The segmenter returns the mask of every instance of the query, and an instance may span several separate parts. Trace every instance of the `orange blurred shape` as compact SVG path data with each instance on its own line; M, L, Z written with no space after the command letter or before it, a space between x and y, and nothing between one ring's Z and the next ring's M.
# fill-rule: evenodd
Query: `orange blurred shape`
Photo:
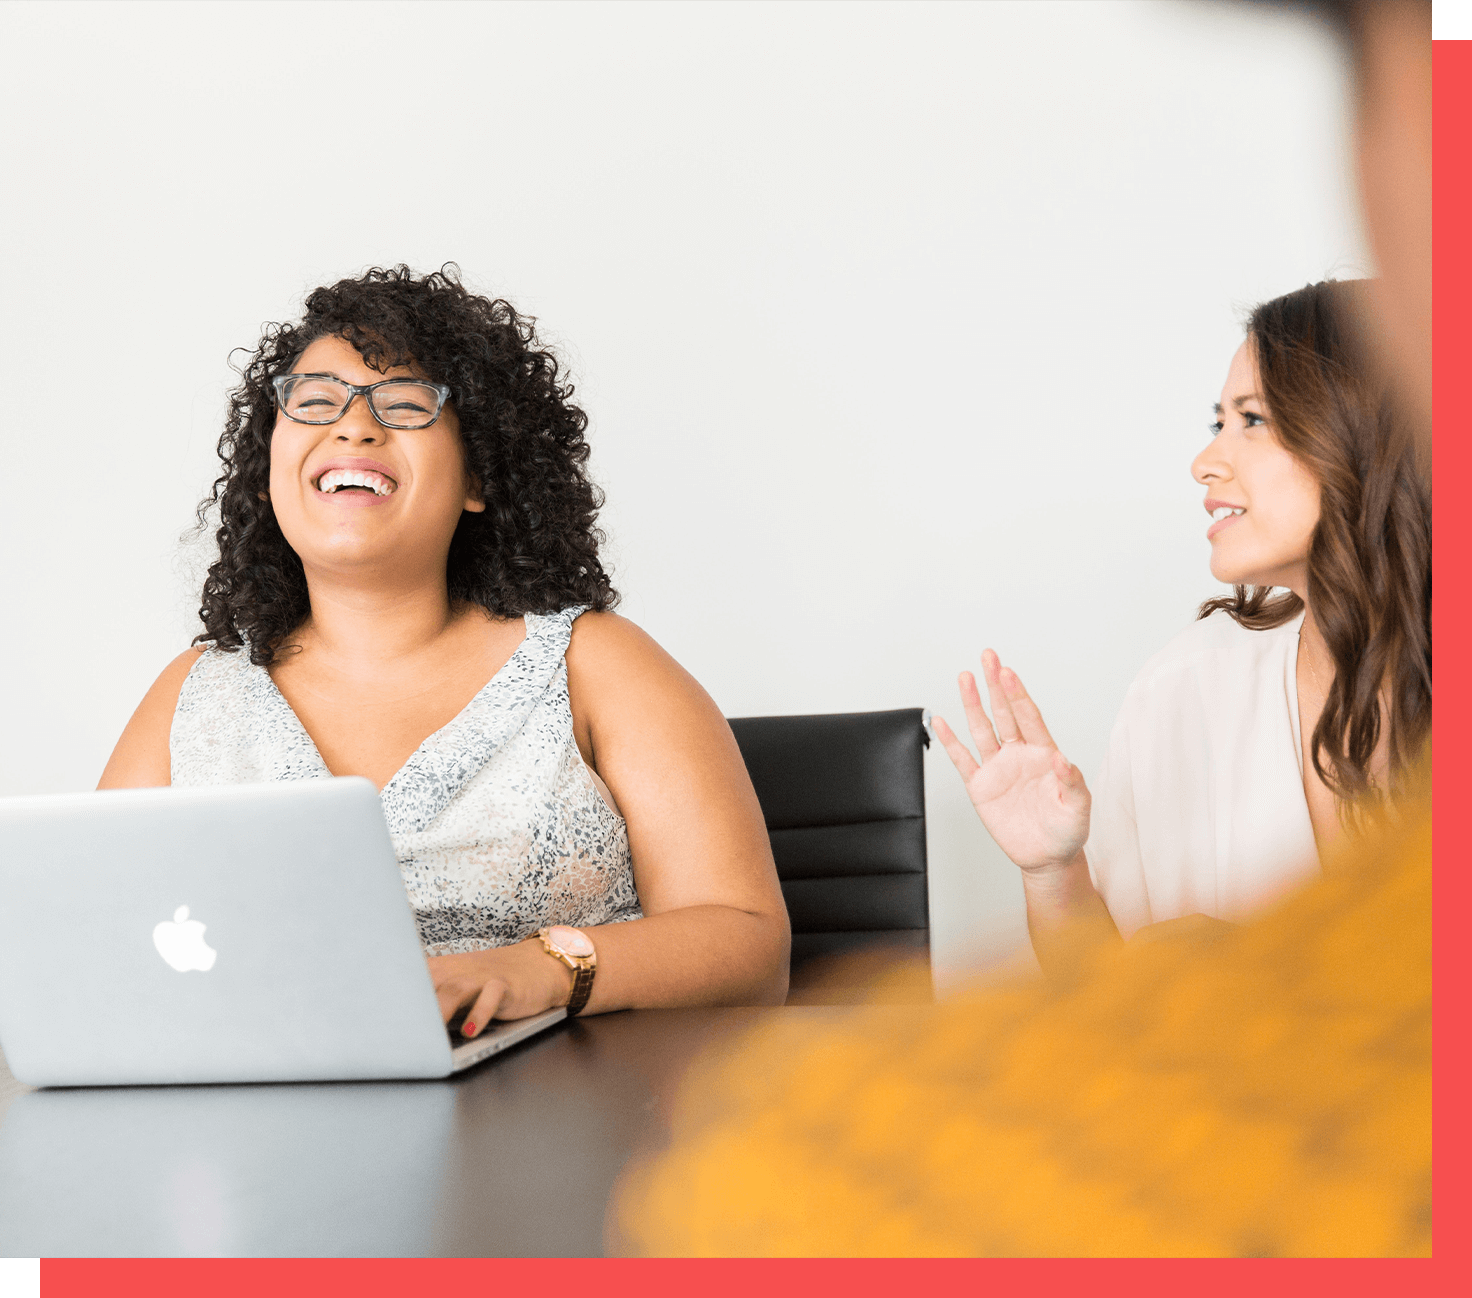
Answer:
M1431 1248L1431 825L1429 800L1404 813L1400 825L1327 868L1324 879L1242 929L1187 925L1159 940L1099 951L1066 989L1031 984L977 989L935 1005L857 1005L818 1019L787 1015L692 1068L676 1108L670 1150L628 1169L608 1230L615 1251L661 1255L1428 1256ZM913 1000L919 974L903 965L877 979L873 1000Z

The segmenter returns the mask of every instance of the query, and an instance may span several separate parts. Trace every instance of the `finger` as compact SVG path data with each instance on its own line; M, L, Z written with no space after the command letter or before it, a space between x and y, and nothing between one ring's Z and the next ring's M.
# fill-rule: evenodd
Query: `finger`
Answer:
M953 733L942 717L932 715L932 730L963 780L969 782L970 778L979 768L979 764L960 740Z
M1018 740L1022 737L1009 700L1000 680L1002 669L999 658L993 649L983 650L982 659L983 673L987 683L989 699L997 737L1003 743Z
M466 982L455 978L449 978L435 986L436 995L443 1021L448 1024L465 1005L474 1000L478 989L475 984Z
M1010 669L1002 668L999 673L999 684L1006 694L1012 715L1025 742L1055 748L1057 747L1043 720L1040 711L1025 689L1016 673Z
M484 986L467 1016L461 1030L463 1035L468 1038L476 1036L492 1021L505 998L509 988L507 983L500 979L491 979Z
M1052 754L1052 770L1059 782L1064 801L1076 804L1089 797L1086 783L1079 768L1073 765L1055 748Z
M990 722L982 706L974 676L969 672L962 672L958 679L959 688L969 730L978 749L983 762L997 751L999 744Z

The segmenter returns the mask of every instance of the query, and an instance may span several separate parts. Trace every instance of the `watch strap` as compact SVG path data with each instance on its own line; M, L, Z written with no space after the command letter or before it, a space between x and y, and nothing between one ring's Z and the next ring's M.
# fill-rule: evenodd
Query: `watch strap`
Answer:
M576 1016L585 1006L591 994L595 973L595 966L590 963L579 963L574 970L575 982L566 1009L568 1017Z
M545 952L571 970L574 975L574 983L566 1008L567 1017L575 1016L584 1008L590 996L596 971L596 952L587 956L574 956L553 944L549 937L550 925L538 930L536 935L542 943Z

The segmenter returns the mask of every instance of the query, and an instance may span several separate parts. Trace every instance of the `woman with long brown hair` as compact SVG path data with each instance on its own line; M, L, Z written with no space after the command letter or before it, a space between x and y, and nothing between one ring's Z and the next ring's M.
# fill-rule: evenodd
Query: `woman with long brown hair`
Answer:
M982 655L993 720L988 721L972 674L961 675L962 700L980 763L939 718L934 725L985 826L1023 873L1030 930L1045 963L1050 935L1071 921L1111 922L1126 936L1150 924L1197 915L1235 922L1319 872L1319 860L1340 835L1382 815L1405 792L1431 724L1430 490L1414 440L1395 414L1385 383L1360 343L1366 282L1327 282L1309 286L1256 307L1216 408L1212 440L1191 465L1210 515L1211 573L1234 591L1203 603L1198 620L1146 664L1126 696L1094 794L1057 748L1019 679L989 649Z

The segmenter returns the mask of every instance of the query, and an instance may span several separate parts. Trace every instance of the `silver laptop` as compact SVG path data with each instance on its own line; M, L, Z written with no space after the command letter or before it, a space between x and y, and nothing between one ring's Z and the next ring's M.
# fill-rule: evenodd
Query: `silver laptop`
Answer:
M470 1042L450 1033L441 1017L375 787L366 779L351 777L200 789L151 789L0 799L0 1046L15 1077L34 1086L350 1080L440 1077L469 1066L566 1018L562 1008L492 1026Z
M445 1219L442 1197L457 1168L452 1138L458 1089L452 1083L392 1081L334 1084L37 1090L18 1096L0 1124L0 1257L213 1255L218 1256L421 1256L437 1251Z

